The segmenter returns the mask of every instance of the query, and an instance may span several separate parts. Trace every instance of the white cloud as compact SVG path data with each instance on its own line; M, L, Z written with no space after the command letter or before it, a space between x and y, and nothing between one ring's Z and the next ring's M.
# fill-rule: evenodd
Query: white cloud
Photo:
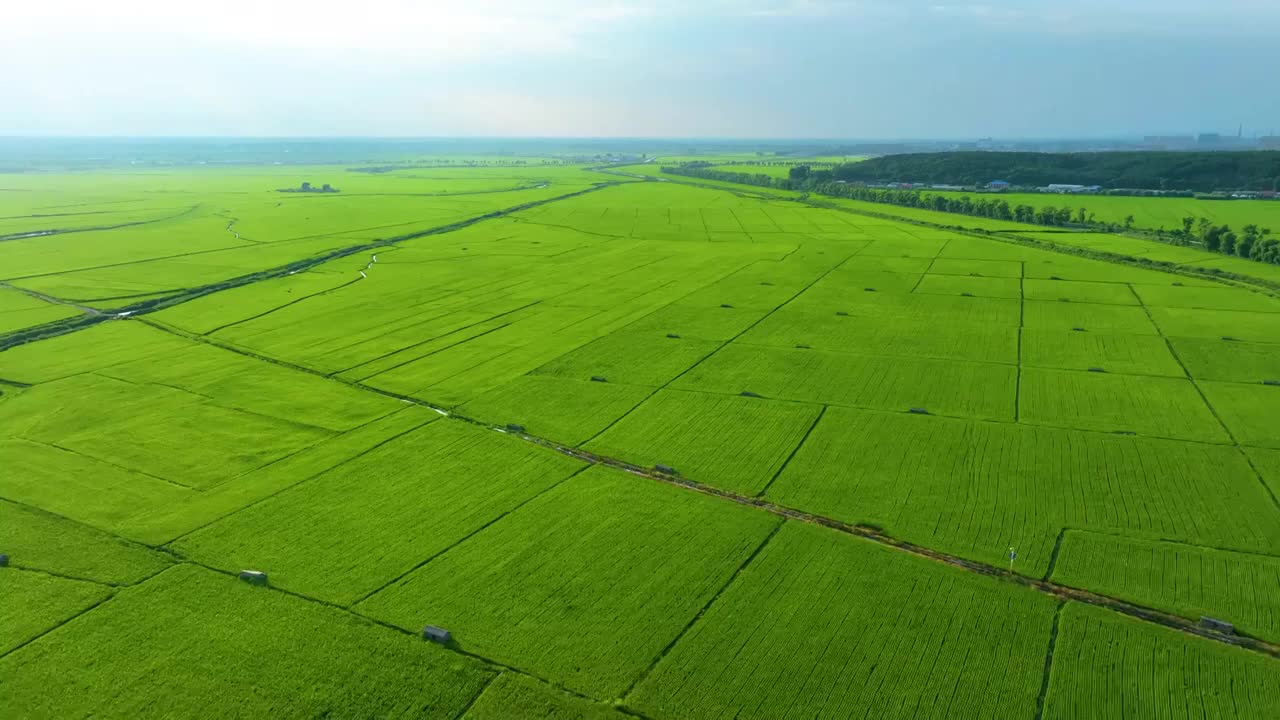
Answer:
M45 0L5 9L0 39L11 45L53 45L71 55L95 53L136 44L166 46L191 42L227 48L254 48L335 53L354 51L417 57L450 62L525 53L565 53L581 49L581 38L619 22L652 12L647 5L632 7L624 3L581 0L541 3L512 0L354 0L350 2L326 2L322 0L218 0L204 3L187 0L122 0L106 3L95 0Z

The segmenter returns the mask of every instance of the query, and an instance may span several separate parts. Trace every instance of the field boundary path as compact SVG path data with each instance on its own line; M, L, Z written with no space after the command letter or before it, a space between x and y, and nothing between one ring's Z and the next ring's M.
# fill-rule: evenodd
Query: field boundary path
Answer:
M1258 277L1192 267L1170 261L1145 260L1122 254L1061 244L1015 234L1019 232L1046 232L1037 230L981 231L976 229L944 224L883 212L853 208L809 197L792 197L778 194L750 185L742 185L743 190L688 179L681 176L663 176L663 181L711 190L716 190L742 196L801 203L812 207L903 223L1016 245L1146 269L1155 269L1164 272L1214 281L1230 286L1238 286L1259 291L1274 297L1280 297L1280 284ZM597 172L628 177L650 177L617 172L596 168ZM1075 231L1059 231L1059 234L1070 235ZM1207 252L1207 259L1214 258Z
M404 241L461 230L484 221L498 218L558 201L580 196L619 184L619 181L606 181L572 192L486 213L444 225L337 249L319 255L298 260L276 267L188 289L174 294L121 307L111 311L95 311L93 315L47 323L0 336L0 351L38 340L68 334L114 317L136 316L158 311L214 293L286 276L307 270L327 262L364 252L394 245Z
M73 308L87 315L94 316L104 315L104 311L88 306L79 304L72 301L65 300L36 291L12 285L6 282L0 281L0 288L6 289L21 293L50 304L64 306Z
M1049 571L1043 578L1031 577L896 538L875 527L849 523L779 504L763 498L763 493L749 495L721 489L672 473L666 473L556 442L552 440L481 421L425 400L376 388L357 380L343 378L262 354L232 343L179 329L144 316L150 313L221 291L282 277L334 260L394 245L403 241L460 230L481 222L614 186L626 181L611 181L598 183L576 191L491 212L444 225L342 248L273 268L186 290L114 310L105 311L78 305L0 283L0 287L9 287L48 302L74 307L85 313L78 317L34 327L0 336L0 351L49 337L75 332L109 320L127 322L135 320L149 327L196 342L236 353L241 356L315 376L350 387L431 410L442 416L441 422L453 420L505 435L584 462L587 467L600 465L623 471L642 479L752 507L777 518L776 526L756 550L739 565L735 573L671 641L623 694L624 698L703 617L708 610L788 521L817 525L897 551L943 564L959 570L1020 586L1055 599L1057 606L1044 664L1044 672L1036 704L1036 718L1041 717L1049 685L1049 674L1053 663L1060 614L1069 601L1096 606L1143 622L1280 659L1280 645L1247 635L1227 635L1200 627L1194 620L1110 596L1066 585L1050 580L1066 527L1059 533L1050 562ZM1016 239L968 231L926 222L837 207L801 200L808 205L940 229L954 233L1015 244L1028 245L1065 254L1086 255L1088 251L1078 251L1030 239ZM528 671L449 645L448 649L484 663L499 672L515 673L574 696L595 702L609 702L576 692ZM418 633L370 617L352 608L353 603L345 606L270 585L267 589L340 610L354 618L416 638ZM166 543L153 547L172 556L176 561L202 567L234 578L236 573L211 567L175 551ZM1157 266L1103 253L1093 253L1106 262L1144 267ZM453 544L458 544L509 514L513 508ZM624 705L613 705L615 710L636 717L646 717ZM683 183L736 194L735 189L695 183ZM67 620L63 624L113 599L109 596ZM422 561L404 575L421 567L450 548L446 548ZM802 290L764 315L769 316L799 296ZM1209 274L1182 272L1207 277L1229 284L1225 279ZM811 433L826 409L826 405L808 428ZM761 193L752 193L757 197L795 200ZM221 517L229 517L249 506L241 506ZM1024 263L1018 280L1020 285L1027 272ZM728 345L731 339L706 356L704 360ZM602 173L634 177L608 170L598 169ZM828 269L826 274L845 262L846 258ZM134 585L148 582L153 575L138 581ZM1021 345L1019 341L1019 374L1021 370ZM472 703L485 691L482 686ZM306 478L290 488L310 481ZM802 440L791 456L804 444Z
M682 476L663 473L615 458L560 444L551 440L471 418L427 401L369 386L361 382L341 378L275 358L265 356L232 344L197 335L146 319L138 320L151 327L191 340L207 344L261 361L270 363L432 410L447 420L455 420L514 437L593 465L601 465L624 471L638 477L756 508L784 519L821 526L956 568L1025 587L1063 601L1071 600L1108 609L1141 620L1211 640L1280 658L1280 645L1243 634L1227 635L1205 629L1190 619L1106 595L1061 584L1048 579L1034 578L978 561L972 560L893 537L874 527L848 523L829 517L793 508L763 499L713 487Z
M0 236L0 242L28 239L58 235L85 232L106 231L139 226L177 219L192 213L201 206L197 204L175 214L154 218L110 225L29 231Z

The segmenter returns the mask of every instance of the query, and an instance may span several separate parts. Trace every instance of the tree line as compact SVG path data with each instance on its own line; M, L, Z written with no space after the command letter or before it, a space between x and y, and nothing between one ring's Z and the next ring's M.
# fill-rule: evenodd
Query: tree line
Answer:
M1233 190L1280 191L1280 151L1158 152L1154 151L1070 153L1000 152L973 151L890 155L837 166L834 170L835 179L853 182L917 182L981 187L994 180L1004 180L1016 186L1038 187L1056 183L1119 188L1208 192Z
M719 170L708 163L697 162L676 166L662 166L661 171L669 174L778 189L820 194L826 196L1052 227L1083 228L1107 232L1133 230L1134 216L1128 215L1123 224L1099 221L1084 207L1036 207L1025 204L1012 204L998 195L976 199L966 195L951 196L914 190L865 187L838 181L832 170L816 170L803 166L794 167L788 178L778 178L767 175ZM1210 251L1273 264L1280 264L1280 239L1272 236L1270 229L1251 224L1236 232L1227 225L1215 225L1207 219L1188 216L1181 219L1182 227L1171 230L1162 229L1149 234L1158 240L1177 245L1196 245Z

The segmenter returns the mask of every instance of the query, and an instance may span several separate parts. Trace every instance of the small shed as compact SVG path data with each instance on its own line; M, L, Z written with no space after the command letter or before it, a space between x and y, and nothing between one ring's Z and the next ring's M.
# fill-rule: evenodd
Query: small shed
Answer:
M448 630L435 626L428 625L424 627L422 635L423 639L443 645L449 643L452 639L451 633Z
M268 577L265 572L254 570L242 570L239 574L239 579L254 585L264 586L268 584Z
M1234 627L1232 623L1202 615L1199 622L1201 628L1215 632L1229 635L1234 634Z

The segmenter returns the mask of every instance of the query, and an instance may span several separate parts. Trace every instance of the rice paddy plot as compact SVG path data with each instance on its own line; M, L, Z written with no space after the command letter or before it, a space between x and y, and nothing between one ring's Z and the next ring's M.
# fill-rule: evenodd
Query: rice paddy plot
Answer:
M246 245L224 230L225 221L205 213L148 225L115 230L98 230L6 241L0 254L0 279L13 281L37 276L71 272L127 262L133 263L181 255L235 248ZM181 246L175 245L175 237L182 237Z
M69 306L49 303L18 291L0 287L0 335L55 321L80 315L81 311Z
M1280 512L1240 452L1229 446L1161 440L1006 423L994 423L830 407L765 496L773 502L847 522L874 525L896 538L1005 568L1009 546L1017 550L1015 571L1039 578L1047 571L1055 542L1063 527L1132 533L1232 549L1271 552L1280 545Z
M1091 303L1038 301L1029 299L1024 302L1023 324L1026 328L1141 335L1156 335L1161 334L1142 307Z
M149 508L181 504L193 493L191 489L66 450L21 439L3 438L0 442L0 453L5 459L5 472L0 475L0 495L7 499L31 505L104 529L114 529L134 514ZM0 404L0 412L7 413L20 397Z
M1255 291L1230 287L1200 287L1161 285L1134 285L1134 291L1148 307L1173 307L1215 310L1226 310L1280 313L1280 299Z
M705 358L721 346L720 342L687 338L676 333L661 334L652 332L640 333L626 331L612 333L567 353L536 369L532 373L587 381L594 377L602 377L613 383L657 387L665 384Z
M41 572L14 568L0 568L0 656L10 652L110 597L113 590L99 584L53 576ZM10 692L10 676L6 674L6 695Z
M1025 366L1086 371L1092 368L1100 368L1108 373L1150 375L1184 378L1185 372L1163 338L1150 335L1132 335L1036 328L1027 328L1021 333L1022 361Z
M1138 283L1150 285L1172 285L1175 281L1190 285L1219 286L1217 282L1118 263L1069 256L1058 253L1042 252L1037 258L1027 260L1025 267L1027 279L1057 279L1075 281L1121 283Z
M1185 544L1079 531L1067 530L1063 539L1051 580L1197 620L1206 616L1232 623L1238 631L1273 641L1280 639L1280 556L1233 552Z
M732 307L725 308L713 303L690 303L681 301L672 303L649 314L624 327L626 332L636 334L676 334L686 338L714 341L726 341L736 336L768 314L765 310Z
M926 274L913 292L925 294L1021 299L1020 280L1015 278L985 277L975 277L958 275Z
M1172 244L1107 232L1029 230L1018 235L1057 245L1106 253L1131 260L1135 258L1182 264L1190 264L1202 258L1214 256L1200 249L1176 246Z
M909 293L921 282L923 274L875 270L866 270L855 264L840 266L819 280L807 291L805 295L840 297L845 296L858 297L853 293L870 292Z
M924 258L931 258L936 257L950 239L945 237L936 237L922 238L905 234L901 237L884 237L890 233L885 232L877 233L878 237L863 249L859 254L869 256L890 256Z
M191 346L189 341L151 328L138 322L124 321L110 321L97 324L80 331L14 347L0 353L0 378L27 383L41 383L109 367L116 364L158 355Z
M768 311L784 304L807 286L807 281L798 282L790 280L781 284L773 282L767 286L749 277L740 278L735 276L709 284L703 288L687 295L682 301L693 305L730 305L737 308ZM813 269L813 278L818 277L822 271Z
M4 694L0 694L0 716L147 718L208 716L301 718L319 716L453 716L460 713L493 675L477 662L331 608L253 586L229 576L182 564L140 586L120 591L117 597L0 660L0 673L6 678Z
M1192 377L1199 379L1251 383L1259 383L1271 379L1280 381L1280 344L1273 344L1226 340L1220 338L1172 337L1168 341Z
M99 371L102 375L139 384L178 388L209 399L221 406L288 421L301 422L339 432L349 430L402 407L393 399L352 388L344 384L262 361L206 344L192 343L186 349L115 366Z
M1217 338L1264 343L1275 343L1280 336L1280 313L1264 313L1244 311L1212 310L1181 308L1150 307L1148 311L1163 335L1170 336Z
M443 399L427 390L432 386L505 355L515 352L521 346L503 341L511 339L498 336L493 331L476 333L473 337L449 338L443 346L427 352L421 356L364 378L360 381L369 386L403 395L417 397L436 403L445 403ZM543 362L558 354L548 350L549 356ZM540 362L533 362L528 369L539 366ZM546 343L545 337L541 342Z
M979 324L947 325L931 321L895 320L879 317L844 316L785 308L772 314L742 335L737 343L792 348L807 348L874 355L915 357L1016 364L1018 357L1018 331L1016 327Z
M1280 387L1276 386L1208 381L1203 381L1198 384L1211 405L1236 441L1240 444L1280 449L1280 396Z
M174 306L156 313L154 319L196 334L204 335L225 327L266 314L286 305L299 302L314 295L332 291L358 279L358 274L353 272L348 276L319 272L300 272L294 275L259 282L223 291Z
M1044 707L1044 717L1049 720L1087 717L1225 718L1259 718L1280 716L1280 660L1085 605L1069 603L1062 613Z
M820 408L810 405L728 395L664 390L657 393L600 435L583 446L591 452L624 460L645 467L664 465L695 481L745 494L759 493L774 476L801 441L818 416Z
M526 676L504 672L489 684L463 717L464 720L626 720L627 716L611 706L578 697Z
M1272 498L1280 498L1280 450L1256 448L1243 448L1243 452L1247 455L1271 494ZM1280 502L1276 502L1279 507Z
M902 554L820 527L790 521L626 699L627 704L651 716L698 718L771 718L791 715L816 718L893 717L937 718L1033 716L1054 613L1053 601L1035 593Z
M131 543L91 527L24 505L0 500L0 551L9 556L9 567L44 571L60 576L116 585L134 584L170 566L173 561L171 557L141 545Z
M267 571L274 585L340 604L351 604L575 473L582 463L485 429L443 420L398 437L309 480L173 542L176 552L229 571L251 568Z
M1009 278L1020 278L1022 274L1022 263L1017 261L1003 260L965 259L961 256L954 257L939 257L930 264L927 271L931 274L952 275L974 277Z
M651 388L607 382L570 379L549 375L530 375L520 377L458 407L459 414L501 427L518 426L522 432L568 445L577 445L595 436L637 406L653 392Z
M349 247L354 241L336 236L321 236L293 241L232 247L188 254L176 254L144 260L129 258L127 262L114 262L106 265L15 280L19 286L58 297L80 300L101 299L131 295L163 293L218 283L275 268L339 248Z
M88 373L34 387L5 405L1 419L15 418L4 425L11 436L138 472L180 488L206 488L329 438L333 433L321 427L223 407L192 393L162 385L129 383Z
M1009 365L901 357L881 357L839 352L730 344L673 383L674 388L729 394L750 391L771 399L904 411L919 408L934 414L1012 421L1017 369Z
M358 605L358 612L411 630L430 623L449 628L461 648L519 667L576 691L604 699L621 694L721 589L777 525L779 519L733 503L634 478L618 471L595 467L542 496Z
M1129 432L1158 437L1224 443L1231 440L1191 382L1187 379L1091 372L1025 368L1021 378L1020 417L1023 422L1105 432Z
M963 261L981 260L986 261L998 261L1004 263L1019 263L1031 261L1046 262L1062 257L1059 253L1029 247L1024 243L1002 240L997 236L982 238L970 236L955 236L938 255L938 259L957 259ZM1026 229L1026 226L1010 224L1008 229Z
M1139 301L1128 284L1104 282L1061 280L1028 279L1023 282L1024 295L1027 300L1054 302L1090 303L1109 305L1140 305Z
M400 370L416 363L430 366L432 356L449 351L453 360L467 343L490 335L510 325L517 318L529 315L520 309L505 315L463 310L448 313L426 320L412 328L403 330L404 335L417 334L417 339L397 339L384 338L368 343L354 342L347 348L328 354L314 362L333 368L344 368L334 373L340 378L360 382L385 374L383 381L385 387L395 382L394 390L410 392L421 386L421 378L409 370ZM495 346L491 339L487 342L482 342L467 348L467 352L477 351L479 360L471 363L461 362L457 366L460 370L472 367L485 359L493 357L492 350ZM374 347L385 341L399 347L380 355ZM405 382L393 381L400 375L404 375ZM507 349L514 349L508 344L498 343Z
M305 482L440 418L436 413L415 405L407 405L403 410L383 417L284 458L228 480L212 487L155 502L137 503L127 492L105 497L93 496L93 500L103 504L104 510L112 513L110 527L123 536L153 545L163 544L293 486ZM72 514L79 513L85 498L74 494L65 501L58 496L56 506L66 506Z
M0 318L13 313L57 307L43 300L11 288L0 287Z
M802 294L787 305L787 309L802 310L817 313L831 313L844 312L852 316L910 322L935 322L941 325L989 325L1018 327L1021 313L1021 304L1017 299L976 297L958 299L952 296L878 292L867 292L863 287L843 285L836 286L819 283Z
M837 268L837 272L849 271L887 273L912 276L916 278L929 270L932 264L938 261L928 258L918 258L914 257L865 255L859 254L850 258Z

